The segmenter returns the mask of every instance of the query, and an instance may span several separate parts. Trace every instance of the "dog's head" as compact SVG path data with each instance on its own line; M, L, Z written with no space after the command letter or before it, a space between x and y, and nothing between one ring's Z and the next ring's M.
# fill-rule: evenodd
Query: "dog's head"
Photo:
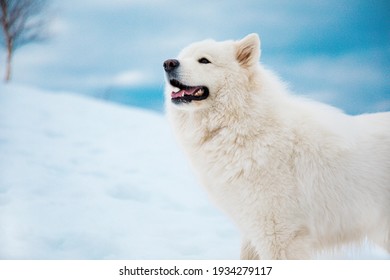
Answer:
M258 63L260 52L260 41L257 34L251 34L239 41L231 41L217 42L212 40L208 40L192 44L183 50L179 55L177 59L168 59L163 64L167 79L166 90L166 96L167 102L171 102L175 105L182 109L193 109L209 107L218 102L229 101L230 98L237 98L233 95L248 91L248 85L251 75Z

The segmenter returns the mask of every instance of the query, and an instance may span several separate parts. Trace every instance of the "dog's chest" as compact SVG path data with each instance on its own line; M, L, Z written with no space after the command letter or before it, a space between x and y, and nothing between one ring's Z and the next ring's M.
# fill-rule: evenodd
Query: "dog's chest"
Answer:
M223 127L213 128L207 127L206 129L198 130L196 134L192 134L192 137L186 138L183 144L187 152L189 158L192 163L201 177L207 177L206 182L217 182L224 183L251 178L250 173L257 172L266 165L268 150L262 146L258 137L251 135L239 133L230 127Z

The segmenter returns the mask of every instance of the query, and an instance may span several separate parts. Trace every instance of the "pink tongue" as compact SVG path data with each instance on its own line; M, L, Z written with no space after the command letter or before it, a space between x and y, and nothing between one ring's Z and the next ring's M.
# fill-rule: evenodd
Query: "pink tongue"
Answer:
M171 98L175 98L182 97L185 95L194 95L194 93L201 87L193 87L185 89L184 89L177 92L172 92L171 94Z
M172 92L171 94L171 98L178 98L183 96L184 94L184 90L181 90L177 92Z

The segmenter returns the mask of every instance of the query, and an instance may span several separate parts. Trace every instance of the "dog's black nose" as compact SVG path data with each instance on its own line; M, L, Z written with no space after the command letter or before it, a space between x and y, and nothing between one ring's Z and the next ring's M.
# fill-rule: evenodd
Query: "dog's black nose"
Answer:
M180 62L178 60L174 59L170 59L166 60L163 64L163 66L165 70L167 73L171 72L177 68L180 64Z

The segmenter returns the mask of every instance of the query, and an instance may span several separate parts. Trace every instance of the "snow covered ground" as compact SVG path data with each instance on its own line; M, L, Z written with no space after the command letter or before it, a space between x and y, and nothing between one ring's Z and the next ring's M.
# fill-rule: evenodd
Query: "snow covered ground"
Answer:
M54 93L26 87L0 85L0 259L237 259L239 252L239 234L230 221L211 204L202 188L198 185L177 146L165 118L158 114L91 99L70 93ZM387 254L375 248L367 248L363 250L346 254L350 258L390 258Z

